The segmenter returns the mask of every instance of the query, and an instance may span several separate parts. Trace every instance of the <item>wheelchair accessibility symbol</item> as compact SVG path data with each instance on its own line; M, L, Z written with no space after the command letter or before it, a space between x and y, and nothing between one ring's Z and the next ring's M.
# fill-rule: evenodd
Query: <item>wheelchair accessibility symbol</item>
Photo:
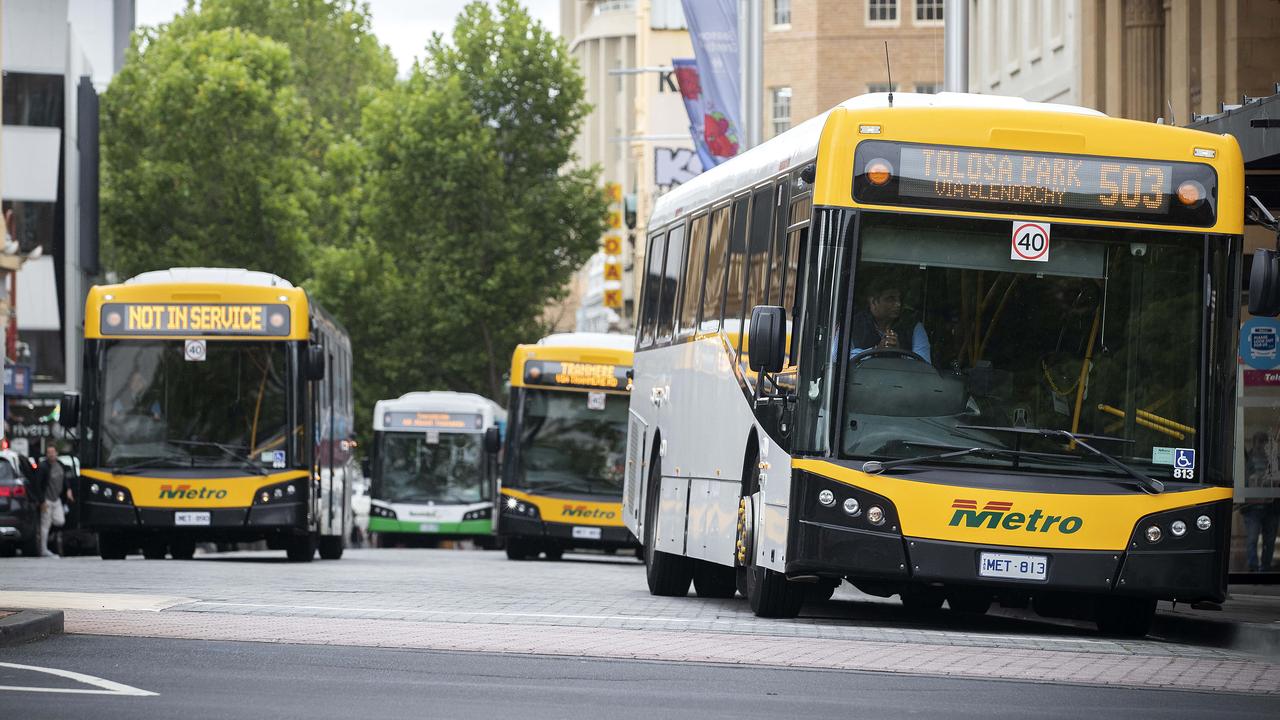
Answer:
M1174 478L1190 480L1194 479L1195 459L1195 449L1176 448L1174 452Z

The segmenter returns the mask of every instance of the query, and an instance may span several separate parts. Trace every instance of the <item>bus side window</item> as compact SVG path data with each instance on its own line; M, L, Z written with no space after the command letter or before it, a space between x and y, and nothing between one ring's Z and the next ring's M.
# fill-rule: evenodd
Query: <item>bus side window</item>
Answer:
M786 274L788 213L790 185L789 178L784 176L776 186L774 200L774 212L775 218L770 256L770 265L768 273L768 288L766 304L773 305L781 305L790 311L789 305L782 304L782 299L788 285L792 284Z
M666 246L666 256L661 287L656 337L657 342L668 342L672 338L675 316L677 311L676 304L679 282L684 272L684 253L685 227L683 223L672 228L668 235Z
M725 283L727 272L727 260L726 255L729 243L729 206L716 209L712 214L710 237L702 306L700 332L717 332L720 328L721 313L725 292Z
M792 334L787 363L795 364L798 358L799 318L800 304L796 289L803 286L801 275L802 270L801 266L807 246L810 218L812 212L811 195L806 194L791 202L787 250L787 259L784 274L784 290L781 304L787 311L792 330Z
M741 338L747 338L750 315L753 307L766 304L767 298L769 263L769 255L773 226L772 216L774 199L772 186L755 190L752 198L746 264L747 288L742 324ZM746 347L746 339L739 344L740 351Z
M709 218L707 214L702 214L691 222L687 267L682 285L682 296L677 333L677 338L685 338L690 336L696 331L699 315L699 311L702 307L703 277L706 267Z
M747 259L748 245L747 240L748 196L743 196L734 201L733 205L728 254L725 271L727 275L724 306L722 314L722 326L725 331L737 335L731 339L735 348L740 348L741 330L741 321L744 311L747 288Z
M639 347L647 347L653 344L658 307L658 292L660 288L663 257L665 245L665 236L661 231L650 236L645 261L647 269L643 284L641 306L639 316Z

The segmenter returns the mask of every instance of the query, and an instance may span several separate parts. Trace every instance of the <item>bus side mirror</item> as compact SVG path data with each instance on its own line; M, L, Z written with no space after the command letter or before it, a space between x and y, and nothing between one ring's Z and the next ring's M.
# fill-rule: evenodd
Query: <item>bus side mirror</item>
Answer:
M484 451L495 456L500 450L500 436L498 428L494 427L490 427L485 430L484 439Z
M769 306L761 305L753 308L750 321L748 341L749 366L753 371L760 372L776 373L781 371L784 365L786 344L786 316L785 309L779 306Z
M325 355L323 347L319 345L309 345L307 349L306 364L306 376L308 380L313 381L323 380L325 376Z
M1280 252L1275 250L1257 249L1254 254L1249 286L1249 300L1248 305L1250 314L1257 316L1276 317L1280 312Z
M80 413L80 395L76 392L67 392L62 395L59 410L59 424L66 429L71 429L77 427Z

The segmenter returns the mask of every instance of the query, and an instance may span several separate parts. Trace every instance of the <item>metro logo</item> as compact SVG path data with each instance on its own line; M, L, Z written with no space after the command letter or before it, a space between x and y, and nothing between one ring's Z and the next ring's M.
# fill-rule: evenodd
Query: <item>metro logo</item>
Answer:
M1078 516L1062 516L1045 514L1041 509L1034 509L1029 515L1019 512L1011 512L1013 503L1002 501L988 501L979 512L975 500L955 499L952 506L955 511L948 525L955 527L962 526L972 528L985 527L989 529L1021 530L1031 533L1037 532L1046 533L1056 526L1057 531L1063 534L1072 534L1080 530L1084 521Z
M212 489L205 487L196 489L187 484L175 486L165 484L160 487L159 499L199 499L220 500L227 497L227 489Z
M562 509L562 514L566 517L576 518L610 520L616 517L617 513L611 510L604 510L583 505L576 506L566 505Z

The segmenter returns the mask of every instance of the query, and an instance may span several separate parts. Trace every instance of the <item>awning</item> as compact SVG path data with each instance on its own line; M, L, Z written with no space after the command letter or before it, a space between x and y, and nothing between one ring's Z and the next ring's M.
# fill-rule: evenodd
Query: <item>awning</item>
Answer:
M61 147L61 130L57 128L14 126L4 125L0 137L0 166L2 170L3 198L7 200L42 202L56 202L58 195L58 178Z
M20 331L60 330L59 307L53 257L44 256L27 262L16 274L17 293L14 307L17 317L17 326Z

